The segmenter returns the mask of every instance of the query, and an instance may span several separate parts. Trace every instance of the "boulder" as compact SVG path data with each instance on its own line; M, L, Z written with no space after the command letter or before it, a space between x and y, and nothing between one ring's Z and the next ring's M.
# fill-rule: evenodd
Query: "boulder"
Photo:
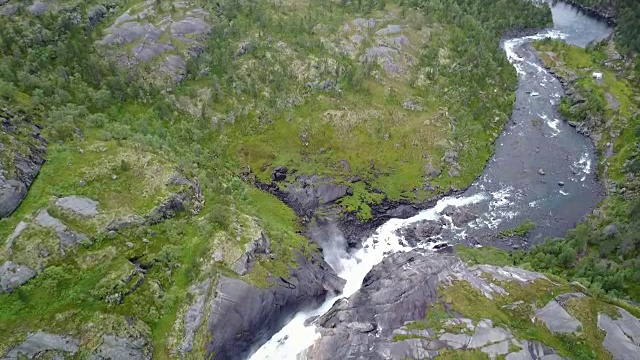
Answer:
M18 206L27 194L27 188L25 184L19 181L15 180L8 180L6 181L0 178L0 218L5 217L11 214Z
M36 271L24 265L19 265L14 263L10 261L6 261L0 268L0 294L13 291L15 289L25 283L32 278L36 276Z
M616 235L618 231L618 228L616 224L610 224L603 228L603 233L605 236L606 237L612 237Z
M456 227L460 227L471 221L475 220L479 216L477 206L473 205L469 205L462 207L457 207L450 205L444 209L442 213L445 215L450 216L453 223Z
M91 8L87 11L87 15L89 22L90 27L93 28L98 23L106 16L107 12L107 8L103 5L100 4L95 6Z
M28 225L29 224L23 221L20 221L12 233L7 239L6 243L5 244L5 248L10 251L11 251L14 242L27 227Z
M107 225L106 230L108 232L114 231L115 232L125 229L131 228L143 225L145 221L144 218L134 214L132 215L128 215L118 219L113 220L112 222Z
M279 166L274 169L274 170L272 174L272 180L277 182L278 181L283 181L286 179L288 170L287 167L283 166Z
M412 224L404 228L398 230L397 233L399 236L403 237L406 242L411 246L416 246L421 243L427 241L435 236L439 235L443 229L443 224L441 221L429 220L422 220L422 221Z
M12 349L5 355L4 359L16 360L25 357L28 359L33 359L37 356L43 357L47 352L58 353L65 353L65 355L74 355L78 352L79 346L79 341L69 337L47 333L40 331L29 335L25 341Z
M246 358L252 347L259 346L275 333L289 317L305 307L315 306L324 301L328 294L334 294L341 291L345 281L340 279L318 254L308 258L296 253L298 267L290 270L290 275L287 279L271 278L272 286L265 289L257 288L238 279L221 276L217 280L216 296L210 304L210 313L207 323L207 329L212 338L206 345L206 358L233 360Z
M97 211L98 202L86 197L79 196L71 196L60 198L55 202L56 206L64 210L68 210L76 215L86 217L92 217L98 215L98 209Z

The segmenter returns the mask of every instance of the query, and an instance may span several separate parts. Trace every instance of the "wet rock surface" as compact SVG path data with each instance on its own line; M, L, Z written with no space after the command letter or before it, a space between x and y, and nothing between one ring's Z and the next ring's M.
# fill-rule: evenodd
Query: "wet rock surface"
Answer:
M425 220L412 224L397 231L397 234L402 237L409 246L414 246L427 241L432 240L442 232L444 225L443 221L431 220Z
M213 359L245 359L252 346L258 346L276 332L286 318L305 307L310 307L323 301L327 295L341 291L344 283L318 255L310 259L297 254L298 268L290 270L289 279L272 278L272 286L265 289L257 288L238 279L222 276L218 278L215 297L210 304L210 314L207 320L207 330L212 336L212 340L206 344L207 357L213 355Z

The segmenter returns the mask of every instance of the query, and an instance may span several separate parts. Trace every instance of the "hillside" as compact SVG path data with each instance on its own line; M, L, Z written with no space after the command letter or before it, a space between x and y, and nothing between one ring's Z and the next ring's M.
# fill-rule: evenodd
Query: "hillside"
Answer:
M359 247L362 234L394 215L398 204L420 204L467 187L479 176L493 152L493 144L511 115L518 77L498 43L505 33L550 25L549 9L524 1L425 0L285 1L52 0L31 2L0 0L0 239L6 242L0 250L0 355L7 359L28 358L153 359L196 358L228 359L246 356L253 346L271 336L288 316L343 290L344 282L323 258L323 244L308 230L326 218L338 224L350 246ZM455 336L476 331L487 324L510 328L504 356L525 349L529 341L544 344L536 354L570 356L574 343L588 359L612 352L607 333L618 333L619 317L634 319L635 309L600 295L636 298L638 290L627 282L638 277L635 237L635 197L622 200L612 195L609 200L619 216L611 246L629 250L618 255L604 249L605 273L619 281L594 294L551 276L538 288L501 295L496 306L458 280L438 295L444 302L423 302L419 320ZM582 325L560 336L537 321L532 327L523 325L531 313L564 293L588 293L569 297L566 311ZM636 152L621 142L613 142L616 154L606 175L631 190L633 186L624 178ZM577 259L575 263L540 265L542 269L582 280L573 270L591 267ZM440 358L456 358L458 348L451 344L436 349ZM425 337L403 329L395 341ZM449 254L444 259L461 269L471 267ZM635 140L633 128L608 129ZM502 307L519 301L534 305L523 310ZM622 116L635 121L633 100ZM485 315L467 305L475 302L488 309ZM615 83L611 86L627 96L627 85ZM517 259L540 256L541 247ZM425 312L429 306L439 308L430 319ZM470 353L481 356L487 341ZM604 320L610 332L596 328ZM599 226L615 222L607 217ZM577 247L568 235L567 246Z

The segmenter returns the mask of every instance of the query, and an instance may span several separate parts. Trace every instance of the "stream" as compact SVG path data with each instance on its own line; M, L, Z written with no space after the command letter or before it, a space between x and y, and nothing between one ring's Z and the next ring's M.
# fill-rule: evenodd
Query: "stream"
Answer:
M443 198L434 206L408 219L391 219L377 229L355 253L325 254L327 261L346 282L343 293L328 299L318 308L298 313L277 333L251 356L250 360L267 360L296 359L298 354L313 344L320 336L312 323L305 327L305 320L326 313L337 299L351 296L359 289L366 274L389 253L413 249L396 234L397 230L417 221L445 219L445 229L438 237L427 243L417 244L421 248L434 249L444 244L461 243L478 246L489 244L500 231L514 227L529 219L537 225L528 238L537 243L547 236L562 236L596 206L602 192L594 174L597 163L593 147L589 139L579 134L562 119L556 109L563 94L559 81L542 67L534 52L528 44L532 41L549 37L562 39L570 44L584 47L591 41L604 39L613 32L605 23L591 17L572 6L561 2L553 2L552 7L554 26L535 35L505 40L502 45L509 60L520 75L514 108L511 119L496 142L495 153L478 179L462 195ZM447 206L462 207L472 205L481 216L458 228L442 212Z

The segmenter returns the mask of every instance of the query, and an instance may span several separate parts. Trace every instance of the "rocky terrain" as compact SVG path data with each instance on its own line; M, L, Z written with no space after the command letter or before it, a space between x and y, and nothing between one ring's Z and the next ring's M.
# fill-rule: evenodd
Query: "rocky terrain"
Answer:
M529 359L556 359L589 356L594 358L633 359L640 350L640 321L623 308L603 303L583 293L560 279L550 279L542 274L516 268L485 265L468 266L453 254L412 251L405 253L397 253L388 257L367 275L360 290L347 299L338 300L328 312L314 321L322 336L304 355L311 359L357 358L378 359L427 359L458 355L462 358L482 358Z
M523 1L489 2L483 8L468 0L456 0L452 8L440 1L276 1L0 0L0 242L0 357L8 359L86 358L91 359L241 359L274 334L289 317L341 292L345 284L332 267L331 249L356 248L375 228L391 218L407 218L434 204L434 199L463 190L479 176L512 109L516 74L497 43L506 29L542 27L550 21L548 11ZM569 357L570 343L591 358L623 357L638 347L636 310L613 306L560 279L519 269L465 264L452 254L412 252L392 255L367 276L364 288L315 321L324 335L307 353L311 357L429 358L472 354L513 359ZM399 232L410 245L440 236L442 227L472 223L480 215L477 207L443 209L446 222L419 222ZM358 339L353 348L343 338Z

